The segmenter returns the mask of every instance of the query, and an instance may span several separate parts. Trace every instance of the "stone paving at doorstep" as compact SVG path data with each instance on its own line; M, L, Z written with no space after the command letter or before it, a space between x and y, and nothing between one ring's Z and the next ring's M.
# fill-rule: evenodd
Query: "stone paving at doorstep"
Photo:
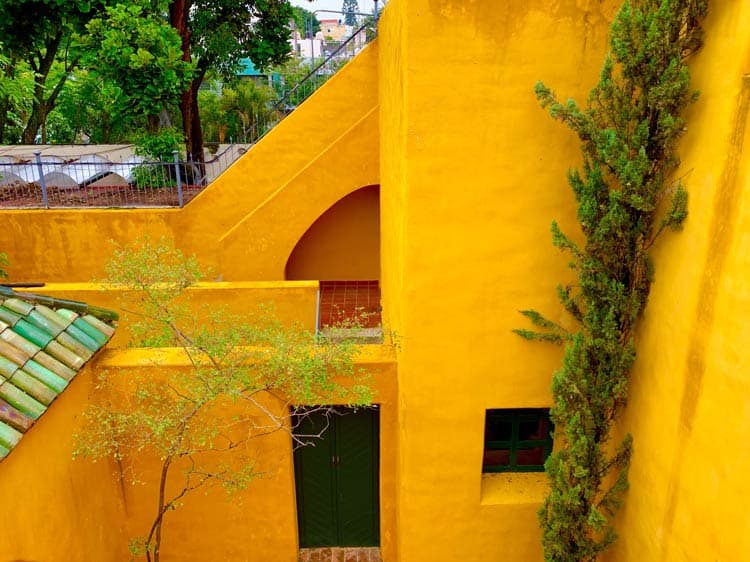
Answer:
M382 562L379 547L327 547L325 548L304 548L300 550L299 562Z

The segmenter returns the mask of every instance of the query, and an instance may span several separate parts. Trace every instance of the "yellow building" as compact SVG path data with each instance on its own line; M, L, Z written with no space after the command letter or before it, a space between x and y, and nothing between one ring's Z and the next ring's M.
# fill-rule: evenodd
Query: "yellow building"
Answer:
M316 34L317 38L329 41L341 41L350 35L353 28L345 24L339 19L320 19L321 30Z
M561 359L561 350L520 339L510 331L524 322L516 311L532 307L563 323L568 322L555 299L554 286L569 273L564 256L548 242L551 219L574 231L574 203L565 182L566 170L580 160L576 138L539 108L532 87L541 78L564 96L583 100L596 80L607 45L607 30L620 2L575 0L500 3L490 0L391 0L382 16L377 39L183 209L3 210L0 248L10 256L12 281L46 281L45 294L115 308L113 297L89 281L100 277L110 250L103 240L128 241L145 232L168 238L212 268L218 280L193 288L198 302L228 302L241 311L272 300L282 318L315 327L319 281L379 282L384 329L399 345L364 345L358 360L372 375L378 411L362 424L370 430L370 459L377 467L361 485L375 487L375 517L367 523L376 543L385 562L536 561L542 558L536 513L546 492L543 473L482 471L507 461L484 445L488 409L498 424L544 423L520 417L551 406L550 380ZM688 130L680 144L681 175L690 193L690 215L681 233L665 235L653 250L657 276L638 336L638 360L633 373L630 403L618 430L632 432L635 443L629 492L616 524L620 537L606 561L743 561L750 557L750 521L743 501L750 496L750 458L744 444L750 434L750 358L742 351L750 335L750 156L747 149L750 95L750 2L711 1L703 49L691 62L692 81L702 97L688 112ZM71 435L90 396L96 370L127 370L148 364L149 351L125 349L129 322L125 315L113 339L0 464L3 507L0 560L126 561L128 538L143 532L156 484L130 485L113 478L113 467L71 460ZM341 519L327 522L328 544L315 545L304 525L316 516L298 502L304 493L288 437L269 442L263 462L268 473L229 505L221 493L189 497L167 524L163 560L296 561L300 546L347 546ZM162 352L158 368L182 368L185 359ZM535 466L534 451L518 465Z

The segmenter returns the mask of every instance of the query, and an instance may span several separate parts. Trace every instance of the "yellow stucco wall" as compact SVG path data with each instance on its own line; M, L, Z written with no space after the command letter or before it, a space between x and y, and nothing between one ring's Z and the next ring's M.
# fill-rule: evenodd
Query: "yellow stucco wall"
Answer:
M7 253L11 264L9 271L12 281L63 282L84 282L103 277L103 266L111 252L108 239L122 244L148 233L154 239L164 236L174 239L175 245L187 253L197 255L202 264L213 269L217 278L227 281L282 280L287 260L297 241L317 218L338 200L361 187L379 183L378 170L377 66L377 41L366 48L183 209L1 210L0 248Z
M95 396L93 373L106 370L111 378L125 383L134 371L157 377L167 370L189 368L189 360L177 349L154 350L136 349L103 352L85 369L0 466L0 480L4 490L0 560L118 562L129 559L127 545L129 539L146 534L153 517L158 478L158 461L144 454L133 465L128 457L123 462L125 478L121 483L118 467L107 462L93 463L85 459L72 460L72 434L80 425L80 413ZM287 433L279 432L252 444L262 477L255 479L246 490L229 497L219 488L207 494L199 491L185 498L184 504L165 519L162 560L175 562L217 560L267 560L277 562L297 562L297 529L291 442ZM396 369L392 347L371 345L360 347L355 364L370 374L375 403L380 404L381 414L381 520L384 554L393 560L393 544L395 482L396 392Z
M553 287L568 276L566 257L550 246L549 223L554 218L574 233L574 207L564 173L579 160L577 139L539 108L532 90L540 78L563 96L584 100L601 67L609 24L619 1L572 0L499 3L493 0L390 0L381 20L378 40L184 210L120 211L3 211L0 247L11 256L13 280L80 281L99 276L107 253L102 239L131 240L144 231L172 236L182 248L197 255L227 281L280 280L294 247L320 215L358 187L380 183L383 316L398 345L398 382L395 359L380 349L364 362L373 370L381 404L381 534L384 562L531 561L541 560L536 512L546 489L539 475L481 476L483 427L486 408L549 407L551 374L560 364L561 350L521 340L510 331L525 324L517 309L534 308L565 324ZM750 493L750 457L743 446L750 429L746 319L750 314L750 131L750 5L740 0L712 1L704 48L691 65L702 99L688 112L689 130L681 144L682 174L691 193L690 216L682 233L666 235L655 247L656 281L638 338L639 357L633 376L631 401L618 432L632 431L635 441L630 493L616 524L622 538L605 558L610 562L740 560L750 551L750 524L743 501ZM90 374L84 374L0 467L0 481L27 484L8 504L23 513L0 537L0 558L56 559L53 540L31 541L32 506L50 505L58 490L64 490L51 520L56 528L75 518L87 533L64 536L64 543L79 560L120 560L90 554L97 550L121 553L127 537L138 533L146 518L147 487L118 492L100 467L83 469L68 462L69 432L87 399ZM288 442L268 444L274 477L255 483L243 504L227 506L214 496L192 500L166 530L176 540L166 559L295 560L296 538L292 473ZM313 284L267 286L230 283L201 288L200 301L252 304L267 297L278 301L283 319L299 317L309 326ZM108 306L95 287L50 286L44 290ZM135 351L103 355L98 367L130 370L144 358ZM37 458L49 458L54 477L35 487ZM85 508L117 523L106 532L96 527ZM97 496L80 503L89 481L94 479Z
M750 518L747 514L747 499L750 495L750 454L746 451L750 427L750 359L748 355L750 301L750 77L750 4L740 0L709 2L710 12L705 24L705 46L690 64L695 87L701 91L700 99L687 114L688 130L680 145L681 167L678 171L690 193L689 216L681 233L666 235L654 248L656 278L638 337L638 359L632 378L631 399L621 427L633 433L635 450L630 473L631 487L618 523L619 540L607 560L621 562L633 560L668 562L717 560L731 562L750 558Z
M561 360L558 349L521 340L510 331L525 324L517 309L536 308L562 320L555 298L554 285L567 276L565 257L551 246L549 230L552 217L568 228L573 218L573 203L564 179L567 168L579 158L573 137L541 111L533 95L534 82L542 78L565 95L584 97L597 76L614 7L610 2L513 2L440 0L390 0L380 23L381 201L383 309L388 324L399 336L399 560L440 562L492 560L527 561L542 559L536 515L545 486L538 476L495 477L483 482L481 471L485 409L550 406L550 376Z
M344 280L374 280L379 278L380 268L379 186L368 186L353 193L342 199L322 215L315 222L301 238L291 254L286 266L286 279Z
M83 463L72 461L73 433L79 425L81 412L93 390L91 371L88 365L70 385L63 394L26 435L14 451L0 463L0 487L2 491L2 531L0 535L0 561L38 561L75 560L97 562L122 562L127 551L128 536L125 507L117 480L111 478L116 470L115 462Z

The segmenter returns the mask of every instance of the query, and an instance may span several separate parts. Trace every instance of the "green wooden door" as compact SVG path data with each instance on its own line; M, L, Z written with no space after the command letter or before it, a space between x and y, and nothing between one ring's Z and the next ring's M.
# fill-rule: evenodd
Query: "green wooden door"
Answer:
M299 436L311 436L321 434L320 438L304 438L311 443L295 449L294 460L300 547L345 546L379 546L379 499L378 476L379 412L374 409L356 409L338 408L336 414L310 413L297 418L295 433Z

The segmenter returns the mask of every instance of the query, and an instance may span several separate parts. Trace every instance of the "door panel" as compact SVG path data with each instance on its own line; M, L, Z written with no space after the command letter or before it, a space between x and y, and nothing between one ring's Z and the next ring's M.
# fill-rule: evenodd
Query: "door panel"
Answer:
M356 410L343 408L328 417L317 411L298 421L295 431L298 435L316 435L325 429L321 437L309 439L310 444L296 449L294 455L300 543L300 547L339 546L377 546L379 542L378 474L379 418L377 410L360 408Z
M337 488L339 536L342 546L378 546L378 464L377 451L378 411L361 409L339 418L337 429L338 479Z
M296 432L300 435L316 435L323 432L320 438L309 439L310 443L295 451L294 459L300 541L305 536L305 541L301 546L310 547L331 545L337 541L336 486L330 466L335 453L332 427L326 427L327 421L323 416L312 414L301 419L298 423Z

